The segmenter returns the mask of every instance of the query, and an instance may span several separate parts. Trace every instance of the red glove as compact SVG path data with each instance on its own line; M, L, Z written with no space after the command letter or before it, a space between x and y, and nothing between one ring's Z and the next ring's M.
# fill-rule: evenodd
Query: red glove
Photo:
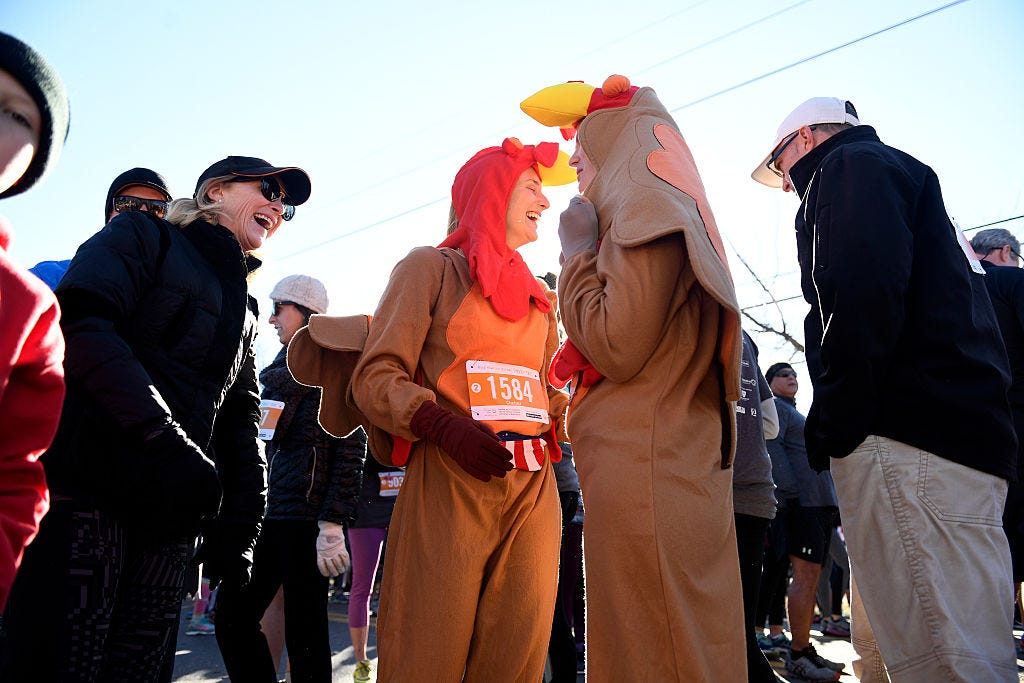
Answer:
M587 359L571 341L567 339L556 352L549 367L548 379L550 384L557 389L563 388L579 372L583 373L579 384L584 387L591 386L604 377Z
M491 476L502 477L513 468L509 451L503 447L494 432L485 425L465 416L455 414L432 401L426 401L415 411L409 428L417 437L433 441L468 473L481 481L488 482Z

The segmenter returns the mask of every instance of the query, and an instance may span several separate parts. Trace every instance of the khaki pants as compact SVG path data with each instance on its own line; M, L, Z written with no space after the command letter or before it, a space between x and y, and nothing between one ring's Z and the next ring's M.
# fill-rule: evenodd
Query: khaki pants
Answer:
M850 456L831 462L852 569L852 643L861 660L854 662L855 674L865 683L891 680L898 683L1018 681L1012 630L1013 592L1009 551L1001 520L1008 482L885 437L869 436Z

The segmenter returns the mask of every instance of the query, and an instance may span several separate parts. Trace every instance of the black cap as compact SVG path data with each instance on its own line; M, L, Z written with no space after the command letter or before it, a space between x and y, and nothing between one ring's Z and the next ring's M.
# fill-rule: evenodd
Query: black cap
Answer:
M276 167L259 158L242 156L229 156L206 169L198 179L194 196L196 196L202 183L211 178L230 175L257 178L275 175L279 177L286 194L285 203L295 206L300 205L307 201L311 192L311 182L305 171L297 167Z
M0 32L0 70L6 71L25 89L35 102L41 114L40 141L32 160L22 177L9 188L0 194L0 198L14 196L27 190L42 178L55 164L68 133L70 114L68 97L63 83L56 72L39 53L13 36Z
M113 206L113 198L119 195L121 190L130 186L144 186L149 187L162 193L166 201L170 201L172 196L165 178L158 173L148 168L137 167L122 173L113 180L108 190L104 207L104 222L107 221Z
M792 367L789 363L783 362L777 362L769 367L765 375L766 381L770 384L775 375L780 371L784 369L792 369Z

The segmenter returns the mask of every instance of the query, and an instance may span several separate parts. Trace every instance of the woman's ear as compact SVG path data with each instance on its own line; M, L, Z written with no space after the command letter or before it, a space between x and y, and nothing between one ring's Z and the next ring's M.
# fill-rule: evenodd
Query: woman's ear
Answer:
M207 190L206 194L209 199L214 202L218 202L223 199L224 189L224 183L216 183Z

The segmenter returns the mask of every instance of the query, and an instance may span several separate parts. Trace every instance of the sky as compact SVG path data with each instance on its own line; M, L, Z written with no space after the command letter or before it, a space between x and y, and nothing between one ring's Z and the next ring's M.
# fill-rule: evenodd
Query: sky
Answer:
M590 2L334 2L192 1L142 3L113 0L11 0L0 5L0 29L30 43L56 67L71 94L71 129L61 160L41 185L0 205L16 231L10 255L22 265L73 256L77 246L102 225L102 208L109 182L134 165L154 168L169 180L174 196L190 196L201 171L230 153L262 157L277 165L299 165L312 176L313 196L261 251L264 264L250 286L266 312L273 284L286 275L305 272L326 282L334 315L373 312L393 265L414 247L443 240L453 176L473 152L515 135L526 143L557 141L570 154L574 146L520 112L519 102L542 87L575 79L597 85L616 72L638 85L652 87L675 118L696 159L729 256L741 306L756 318L801 340L806 305L800 300L793 225L798 199L750 180L751 169L767 154L779 122L809 96L838 96L853 101L863 123L875 126L882 140L915 156L936 169L950 214L964 230L1024 214L1024 136L1021 125L1024 108L1024 3L1019 0L860 0L594 0ZM540 239L521 251L535 273L558 272L557 216L577 189L549 188L551 207L541 218ZM761 367L785 359L802 368L802 355L778 335L760 332L747 320L761 351ZM264 324L257 344L264 364L280 348L272 329ZM999 224L1024 239L1024 219Z

